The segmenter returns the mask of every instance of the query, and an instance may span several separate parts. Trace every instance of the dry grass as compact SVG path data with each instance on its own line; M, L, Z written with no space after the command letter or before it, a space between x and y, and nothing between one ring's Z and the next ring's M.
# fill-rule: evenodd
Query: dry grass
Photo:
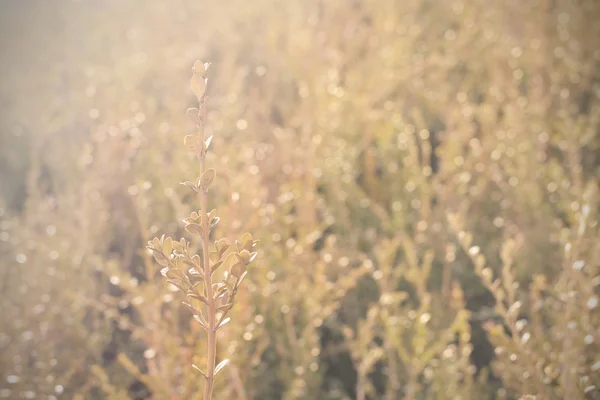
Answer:
M147 399L293 399L593 399L599 397L600 289L599 207L600 145L600 53L598 48L600 9L594 0L543 2L344 0L276 0L204 2L177 0L172 2L108 0L104 2L15 3L1 6L0 145L0 398ZM214 61L209 70L196 63L191 94L186 86L189 67L197 57ZM189 115L198 129L176 145L190 130ZM220 360L230 361L214 380ZM205 93L206 73L212 82Z

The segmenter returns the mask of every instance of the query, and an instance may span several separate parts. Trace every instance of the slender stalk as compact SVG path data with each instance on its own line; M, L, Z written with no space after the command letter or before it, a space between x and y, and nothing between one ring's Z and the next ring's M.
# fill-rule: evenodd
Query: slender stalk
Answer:
M245 232L240 241L235 240L235 249L228 253L232 243L224 237L214 242L214 251L211 251L210 234L211 230L219 221L215 210L208 212L207 190L215 177L215 170L205 168L206 155L212 136L205 140L206 106L206 79L205 75L208 65L196 60L193 68L194 74L191 81L191 88L199 102L199 107L187 109L187 114L195 123L198 133L184 137L184 143L199 160L200 177L194 182L190 181L182 182L183 185L193 190L198 194L201 205L200 212L193 211L184 221L186 231L200 238L203 256L190 254L188 241L184 238L178 241L164 235L148 242L147 248L151 250L155 259L162 267L161 274L166 277L168 282L178 288L188 297L189 302L183 302L193 313L195 319L207 333L207 359L206 372L196 365L191 366L205 377L204 400L212 400L215 377L230 360L224 359L216 366L217 330L230 321L226 316L232 306L239 287L247 272L247 266L257 257L257 252L253 251L259 241L253 239L251 234ZM213 280L213 273L225 264L229 268L224 272L222 280ZM196 308L199 301L203 304L200 309ZM199 293L199 286L204 289ZM226 259L232 260L226 264ZM217 319L217 310L220 314Z
M207 361L207 373L204 398L205 400L209 400L212 398L212 394L216 356L216 310L212 287L212 279L210 271L210 264L208 254L208 234L206 233L202 237L203 248L206 249L203 253L204 259L204 268L206 279L206 297L208 301L208 337L207 352L208 356ZM203 202L202 200L203 210L206 205L206 195L203 195Z
M207 366L204 396L204 400L211 400L212 396L214 380L214 375L216 360L216 308L212 285L212 280L211 265L209 256L210 248L209 235L210 233L208 217L208 208L207 189L203 188L198 192L200 199L202 213L202 231L201 240L203 252L203 262L205 282L205 296L208 302L207 348ZM204 129L204 124L206 120L206 109L205 96L203 96L200 105L199 113L201 113L198 126L199 130L199 134L202 144L205 140ZM200 176L203 176L205 170L206 148L198 151L198 156L200 163Z

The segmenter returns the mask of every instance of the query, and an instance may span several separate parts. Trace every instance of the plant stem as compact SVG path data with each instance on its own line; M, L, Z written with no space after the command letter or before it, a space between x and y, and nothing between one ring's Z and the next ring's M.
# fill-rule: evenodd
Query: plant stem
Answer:
M208 326L207 333L208 337L207 350L207 367L205 387L204 400L212 400L216 354L216 309L212 286L212 278L209 254L210 249L209 236L209 227L207 203L207 190L203 187L199 192L202 215L202 233L201 237L203 254L203 261L206 297L208 304ZM203 96L200 106L201 117L200 136L202 143L204 142L204 126L206 119L205 99ZM200 178L205 171L205 166L206 150L200 150Z
M208 341L207 348L208 352L207 367L207 375L206 380L204 400L211 400L214 376L216 353L216 318L215 314L216 310L214 298L213 297L211 272L209 256L208 223L204 222L206 231L203 234L202 240L206 289L206 297L208 301ZM205 192L202 196L202 205L204 211L206 208L206 196ZM203 216L206 220L209 218Z

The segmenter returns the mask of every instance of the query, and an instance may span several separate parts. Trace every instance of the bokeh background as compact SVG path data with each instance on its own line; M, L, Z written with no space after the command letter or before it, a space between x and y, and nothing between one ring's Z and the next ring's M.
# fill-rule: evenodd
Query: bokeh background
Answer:
M248 232L261 241L259 256L249 272L227 328L220 331L218 357L232 360L217 382L216 399L600 399L600 230L598 225L600 160L600 3L595 0L335 0L9 1L0 2L0 399L199 399L202 380L190 366L204 363L204 334L181 303L182 296L166 283L143 246L156 235L186 236L181 220L200 205L179 182L197 177L197 167L181 142L193 129L184 112L196 102L188 86L195 59L213 62L209 70L209 130L214 136L207 162L218 174L209 200L222 219L215 235L233 240Z

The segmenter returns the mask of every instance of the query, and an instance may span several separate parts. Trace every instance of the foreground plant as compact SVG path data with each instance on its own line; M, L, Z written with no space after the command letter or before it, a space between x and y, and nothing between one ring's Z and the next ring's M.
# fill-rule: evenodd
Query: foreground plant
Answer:
M188 302L182 303L191 310L195 319L207 333L207 359L206 372L196 365L191 365L205 377L204 400L211 400L215 377L227 363L227 358L216 365L217 331L231 320L227 315L233 306L235 297L242 281L247 274L247 265L254 260L257 254L253 250L258 242L248 233L244 234L240 240L236 241L234 251L228 251L232 243L224 237L213 242L215 248L211 249L210 232L220 222L215 210L208 211L207 194L209 187L215 179L216 173L214 169L206 169L205 165L206 155L213 136L205 138L204 129L206 121L206 89L207 83L206 72L209 64L196 61L193 68L193 76L191 80L191 89L198 99L200 107L187 109L187 114L196 125L198 133L185 136L184 144L198 158L200 166L200 175L195 182L189 181L181 183L196 192L199 197L201 208L184 220L186 230L200 239L201 245L199 254L190 253L190 243L183 238L179 242L164 236L148 241L148 247L152 252L156 261L164 267L161 272L168 282L181 290L188 297ZM225 270L219 279L215 274L223 265Z

